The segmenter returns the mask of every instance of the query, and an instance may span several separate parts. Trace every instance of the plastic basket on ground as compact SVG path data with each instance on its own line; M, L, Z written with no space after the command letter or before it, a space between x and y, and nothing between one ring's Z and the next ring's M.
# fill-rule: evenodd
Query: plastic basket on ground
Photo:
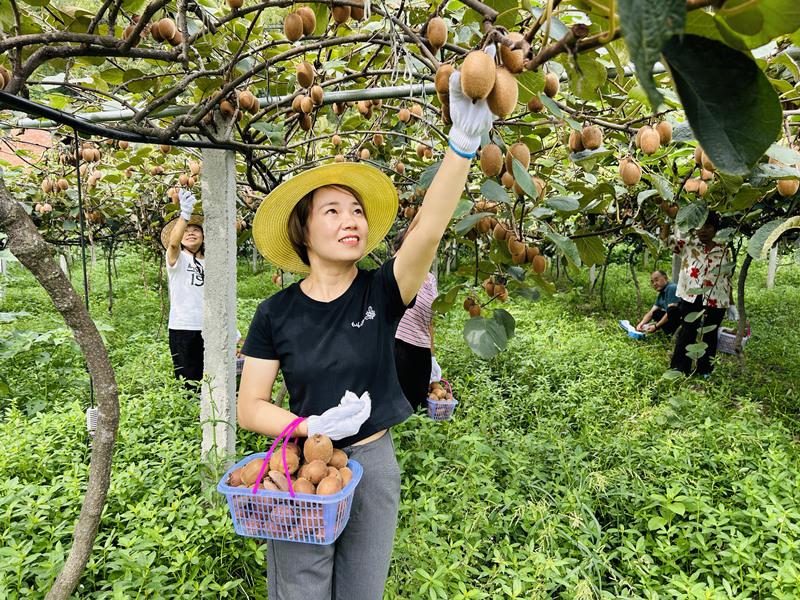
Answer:
M263 468L253 487L235 487L228 484L232 472L258 458L264 459L266 466L275 447L275 443L269 452L252 454L240 461L226 472L217 486L217 491L226 496L234 528L237 534L248 537L326 545L334 542L345 528L349 519L354 493L364 471L357 461L349 460L347 466L352 472L352 478L339 493L324 496L295 493L290 484L290 491L286 492L267 490L260 486L267 469ZM292 429L285 438L289 440ZM285 444L283 452L285 458ZM284 457L284 470L286 465Z
M718 344L717 348L718 352L729 354L735 354L735 342L737 335L737 330L725 327L720 327L718 330ZM751 336L749 324L746 328L742 341L742 348L743 350Z
M431 419L438 421L443 421L451 419L456 406L459 402L454 398L449 400L447 399L434 399L428 396L428 414ZM449 393L452 397L452 389L449 382L446 380L442 379L442 383L446 385Z

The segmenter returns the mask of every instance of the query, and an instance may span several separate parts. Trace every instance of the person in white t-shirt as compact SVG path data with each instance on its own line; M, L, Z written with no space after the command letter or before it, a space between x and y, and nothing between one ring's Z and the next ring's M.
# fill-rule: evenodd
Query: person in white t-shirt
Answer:
M190 382L200 381L202 377L204 344L202 335L204 288L204 237L202 215L192 214L196 203L196 197L187 190L179 190L180 216L166 224L161 233L162 244L165 248L170 302L169 325L169 344L176 378L181 377Z

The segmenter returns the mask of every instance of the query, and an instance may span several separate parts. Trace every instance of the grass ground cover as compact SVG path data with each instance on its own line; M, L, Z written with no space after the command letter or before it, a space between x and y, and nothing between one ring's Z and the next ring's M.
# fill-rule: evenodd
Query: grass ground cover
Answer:
M460 401L454 421L438 425L420 414L393 430L403 475L402 504L386 598L796 598L800 583L800 537L797 386L800 381L800 335L793 326L800 311L800 267L781 268L775 290L764 290L765 271L760 264L753 267L747 293L753 335L744 365L723 356L711 381L666 382L659 377L668 367L670 345L663 337L635 343L617 330L616 319L634 316L635 298L625 265L611 265L604 310L580 280L571 290L534 304L519 299L504 306L518 321L511 349L487 363L473 356L460 336L466 314L458 310L442 319L437 330L438 355ZM173 382L154 269L148 268L148 286L144 288L136 255L120 259L113 315L107 313L103 269L93 272L92 311L108 342L120 385L121 421L110 492L96 546L76 598L264 598L264 548L232 533L226 507L200 485L198 403ZM65 556L86 480L88 460L84 421L88 385L80 357L46 296L22 270L13 268L0 309L0 374L3 410L0 435L0 595L5 598L42 598ZM267 274L252 275L244 263L239 276L239 326L244 333L258 301L275 290ZM266 439L239 431L241 453L265 449Z

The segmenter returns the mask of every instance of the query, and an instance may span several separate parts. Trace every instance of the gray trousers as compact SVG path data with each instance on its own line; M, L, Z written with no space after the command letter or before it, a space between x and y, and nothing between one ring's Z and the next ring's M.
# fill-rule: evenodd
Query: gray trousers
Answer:
M333 544L323 545L267 540L268 577L268 600L381 600L390 563L400 495L400 471L396 460L391 433L387 432L379 439L364 445L347 447L343 450L363 467L363 475L355 491L349 520L342 534Z

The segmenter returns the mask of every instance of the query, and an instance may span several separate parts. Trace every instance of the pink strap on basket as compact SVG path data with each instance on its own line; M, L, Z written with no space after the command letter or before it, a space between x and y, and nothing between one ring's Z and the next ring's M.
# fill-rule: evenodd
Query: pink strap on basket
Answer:
M450 395L453 396L452 388L451 385L448 380L444 379L439 380L445 384L446 384L446 386Z
M282 460L289 490L290 496L294 498L295 494L291 478L286 460L286 442L290 440L292 434L301 423L306 420L305 417L298 417L291 422L275 439L266 455L252 490L253 495L257 493L260 484L263 478L271 456L279 443L283 440L282 455Z

